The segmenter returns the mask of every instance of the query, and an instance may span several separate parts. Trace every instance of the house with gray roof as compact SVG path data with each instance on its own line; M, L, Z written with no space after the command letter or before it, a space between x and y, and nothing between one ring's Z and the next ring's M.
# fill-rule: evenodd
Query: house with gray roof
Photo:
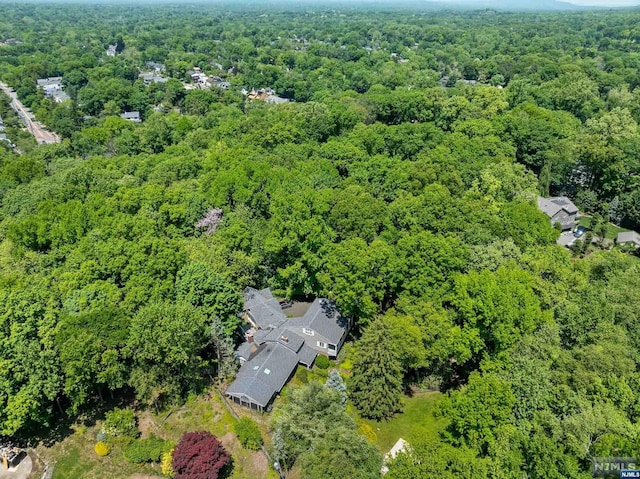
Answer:
M156 62L150 61L146 61L145 64L146 68L156 73L161 73L166 71L166 67L164 64Z
M630 244L637 248L640 247L640 234L634 231L628 231L626 232L622 232L618 234L616 240L617 244L621 245Z
M169 80L157 73L151 72L145 72L138 75L143 81L145 85L149 86L153 83L165 83Z
M42 90L47 98L51 98L57 103L61 103L70 99L69 95L65 91L62 82L62 77L47 77L49 78L37 79L37 88Z
M572 230L575 226L579 217L579 213L578 209L572 201L567 196L558 197L544 198L539 196L537 199L538 208L549 217L552 225L560 224L562 231Z
M287 318L279 302L269 289L258 290L253 288L247 288L244 292L245 301L242 316L250 326L245 333L245 341L236 350L241 366L236 378L226 391L226 395L236 403L261 412L265 411L294 373L298 364L310 367L319 353L334 358L343 344L351 325L349 320L340 314L334 302L323 298L316 299L301 318Z
M138 111L128 111L130 112L125 112L120 115L120 117L126 120L131 121L136 123L140 123L142 121L141 119L140 112Z

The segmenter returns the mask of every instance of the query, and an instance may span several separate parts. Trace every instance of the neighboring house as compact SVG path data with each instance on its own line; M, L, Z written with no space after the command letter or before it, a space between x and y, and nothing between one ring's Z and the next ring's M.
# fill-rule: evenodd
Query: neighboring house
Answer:
M117 52L117 45L109 45L106 51L107 56L115 57Z
M61 103L63 102L71 99L69 95L65 92L61 90L60 91L56 91L51 94L51 98L57 103Z
M579 214L578 208L574 204L569 198L564 196L562 197L554 197L548 198L538 197L537 200L538 208L549 217L552 225L559 223L561 227L562 231L571 230L575 227Z
M212 85L220 88L226 90L230 88L230 83L219 79L213 81Z
M167 78L161 76L155 72L146 72L144 73L140 73L139 76L147 86L151 84L152 83L165 83L167 82Z
M129 112L125 112L120 115L120 117L126 120L131 121L136 123L140 123L141 119L139 111L133 111Z
M62 77L47 77L49 78L37 79L37 88L42 89L44 92L45 96L50 97L55 92L63 90Z
M248 92L243 87L242 93L246 95L249 100L260 100L265 102L269 104L276 104L285 103L289 101L288 99L277 96L275 91L268 87Z
M251 325L245 333L245 342L239 346L236 352L241 364L236 378L226 391L226 395L237 404L263 412L268 409L270 404L294 373L298 364L310 367L319 353L334 358L338 353L345 340L351 323L340 314L334 302L320 298L316 299L301 318L287 318L278 302L269 289L259 290L248 288L244 292L245 303L242 317Z
M636 248L640 247L640 234L634 231L630 231L626 232L622 232L618 234L616 240L619 245L632 244Z
M70 99L69 95L65 92L63 86L62 81L62 77L50 77L42 79L37 79L37 88L42 89L46 97L53 99L57 103L61 103Z
M268 104L278 104L285 103L289 102L289 100L275 95L268 95L265 101Z
M158 74L166 71L166 67L164 64L151 61L149 61L145 63L146 68Z

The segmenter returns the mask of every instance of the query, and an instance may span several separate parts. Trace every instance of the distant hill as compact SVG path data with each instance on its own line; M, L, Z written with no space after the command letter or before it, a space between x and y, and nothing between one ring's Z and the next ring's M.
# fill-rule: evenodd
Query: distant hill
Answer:
M467 8L488 8L504 10L555 10L575 10L589 8L565 2L554 0L537 0L533 1L525 0L452 0L445 2L436 2L442 5L458 5Z
M22 0L26 3L64 3L116 5L124 4L141 6L158 4L169 5L178 4L182 6L202 4L216 4L235 8L242 6L249 8L257 6L279 8L283 7L290 8L329 7L334 8L338 6L342 9L365 9L369 8L378 9L448 10L482 10L487 9L505 11L566 11L604 9L616 8L612 6L585 6L557 0L410 0L181 0L109 0ZM623 2L632 0L617 0ZM605 2L608 0L599 0Z

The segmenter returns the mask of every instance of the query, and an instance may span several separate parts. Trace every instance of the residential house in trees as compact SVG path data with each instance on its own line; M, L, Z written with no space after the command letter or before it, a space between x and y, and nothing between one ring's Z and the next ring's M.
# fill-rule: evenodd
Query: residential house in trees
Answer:
M269 289L259 290L248 288L244 292L244 308L242 316L246 323L245 341L237 350L237 355L241 363L236 379L227 389L226 395L236 403L260 411L265 411L294 373L298 364L310 367L319 353L333 358L337 355L345 340L350 327L350 321L339 312L334 302L323 298L316 299L301 318L287 318L280 303L273 295Z
M120 115L120 117L124 119L132 122L139 123L143 120L141 120L140 112L138 111L128 111L130 112L125 112Z
M538 208L549 217L552 225L560 224L562 231L572 230L575 226L579 217L579 210L571 200L567 196L558 197L544 198L539 196L537 199Z
M69 95L65 92L63 86L62 81L62 77L47 77L49 78L37 79L37 88L42 89L46 97L53 99L57 103L61 103L70 99Z
M640 248L640 234L634 231L628 231L624 232L618 233L616 241L618 245L631 245L636 248Z

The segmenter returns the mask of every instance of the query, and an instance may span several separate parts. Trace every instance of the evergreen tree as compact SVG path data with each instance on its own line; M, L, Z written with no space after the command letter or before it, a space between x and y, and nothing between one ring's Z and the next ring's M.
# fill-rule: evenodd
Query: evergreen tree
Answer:
M336 390L340 395L342 405L346 405L347 397L347 387L339 373L336 369L330 370L330 372L327 380L325 384L326 387Z
M123 39L122 36L119 36L116 42L116 53L122 53L125 47L125 44Z
M351 392L350 397L362 416L378 420L389 417L400 410L403 387L402 383L403 375L402 367L398 352L391 340L389 327L382 320L377 320L367 328L357 346L357 355L354 361L353 374L350 386Z

